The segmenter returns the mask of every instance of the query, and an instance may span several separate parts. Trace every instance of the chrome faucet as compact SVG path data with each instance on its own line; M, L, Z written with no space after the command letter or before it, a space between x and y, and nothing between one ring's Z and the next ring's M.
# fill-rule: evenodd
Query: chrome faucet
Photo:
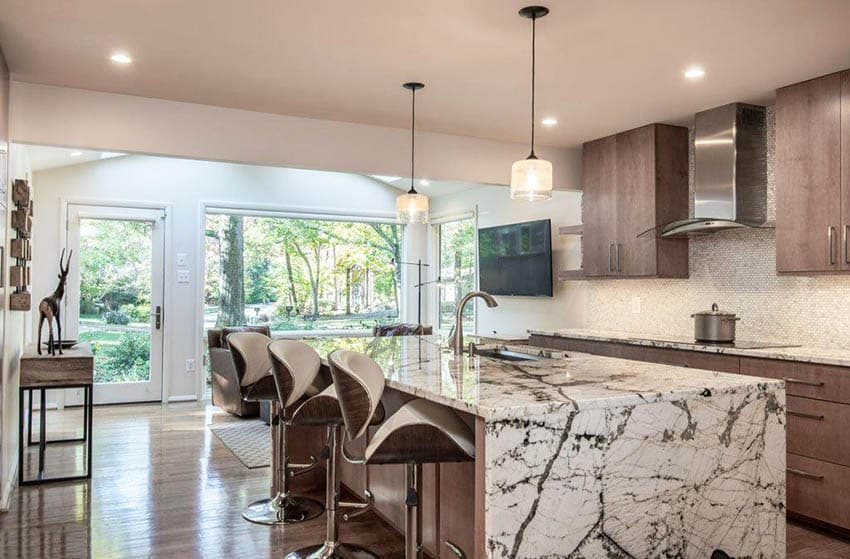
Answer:
M463 296L456 308L455 317L455 324L453 329L453 333L450 337L449 342L453 348L454 355L462 355L464 346L462 324L462 316L465 305L470 300L476 297L483 298L489 308L497 307L498 304L491 294L483 291L472 291Z

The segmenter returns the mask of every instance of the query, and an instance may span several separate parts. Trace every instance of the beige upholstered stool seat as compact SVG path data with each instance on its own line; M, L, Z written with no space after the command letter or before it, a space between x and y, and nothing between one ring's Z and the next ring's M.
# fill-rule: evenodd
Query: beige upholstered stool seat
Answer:
M277 361L268 347L277 343L263 333L247 331L231 332L227 337L242 398L251 401L270 401L270 435L272 439L272 470L270 496L253 502L242 511L243 518L254 523L272 525L305 521L320 515L323 510L322 504L312 499L295 497L288 492L288 481L291 475L311 470L318 463L313 458L309 464L291 464L286 453L286 426L285 407L303 397L307 389L315 379L319 368L317 355L315 365L309 360L294 360L294 370L278 375L273 372L273 362ZM293 347L298 356L304 353L303 347ZM277 376L287 377L286 381L278 382Z
M418 399L405 404L397 411L376 431L365 450L364 459L367 464L420 463L455 462L473 460L475 455L474 433L459 417L448 408L430 401Z
M406 403L379 427L367 446L362 463L375 465L382 464L406 464L405 531L405 558L417 559L422 557L422 508L421 499L422 463L472 461L475 456L474 434L468 425L450 408L425 400L418 399ZM338 396L347 434L352 441L365 435L369 425L367 420L380 405L385 387L384 373L378 364L366 355L346 350L337 350L327 357Z

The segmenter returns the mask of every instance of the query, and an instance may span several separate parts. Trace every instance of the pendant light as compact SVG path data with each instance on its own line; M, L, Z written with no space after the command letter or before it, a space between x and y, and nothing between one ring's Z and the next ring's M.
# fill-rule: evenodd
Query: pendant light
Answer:
M549 9L542 6L528 6L519 11L519 16L532 19L532 61L531 84L531 148L530 155L525 159L514 162L511 171L511 198L532 201L552 198L552 166L551 162L537 158L534 151L535 107L535 77L536 55L535 51L536 33L536 20L545 16L549 13Z
M411 150L410 190L406 193L398 196L396 203L397 217L400 222L405 223L427 223L429 219L429 200L427 196L417 192L414 187L415 175L414 171L415 165L415 97L416 91L425 87L423 83L415 82L408 82L402 86L412 92Z

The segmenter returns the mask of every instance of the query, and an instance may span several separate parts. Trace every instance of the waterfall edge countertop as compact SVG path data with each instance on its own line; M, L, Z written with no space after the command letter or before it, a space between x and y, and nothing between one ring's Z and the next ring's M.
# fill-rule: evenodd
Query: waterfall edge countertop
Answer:
M785 558L785 389L782 381L671 366L507 344L513 352L545 353L538 361L507 361L481 356L457 356L436 336L408 337L305 340L323 354L341 347L370 354L382 367L390 388L473 414L476 435L474 496L475 554L480 557L676 557L704 559L718 548L733 556Z
M659 335L642 335L624 332L587 329L570 328L553 330L528 330L529 334L535 335L593 341L619 343L623 344L731 355L756 358L845 367L850 367L850 351L844 349L789 345L782 348L780 343L775 347L752 349L719 344L696 343L692 337Z
M333 349L344 348L368 354L383 368L389 386L397 390L442 404L489 420L528 416L561 408L570 409L608 408L750 390L757 386L781 389L784 383L777 380L605 357L575 352L568 353L515 344L506 344L511 350L536 355L542 352L546 358L536 361L507 361L481 356L456 358L440 335L370 338L317 338L304 340L324 356ZM492 347L483 343L479 348Z

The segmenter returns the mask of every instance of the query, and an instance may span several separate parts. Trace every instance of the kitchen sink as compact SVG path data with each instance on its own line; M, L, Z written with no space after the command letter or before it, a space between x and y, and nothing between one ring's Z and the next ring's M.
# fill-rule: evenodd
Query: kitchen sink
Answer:
M480 356L507 361L538 361L546 358L545 356L537 354L532 354L508 350L510 349L483 349L479 348L475 350L475 354Z

